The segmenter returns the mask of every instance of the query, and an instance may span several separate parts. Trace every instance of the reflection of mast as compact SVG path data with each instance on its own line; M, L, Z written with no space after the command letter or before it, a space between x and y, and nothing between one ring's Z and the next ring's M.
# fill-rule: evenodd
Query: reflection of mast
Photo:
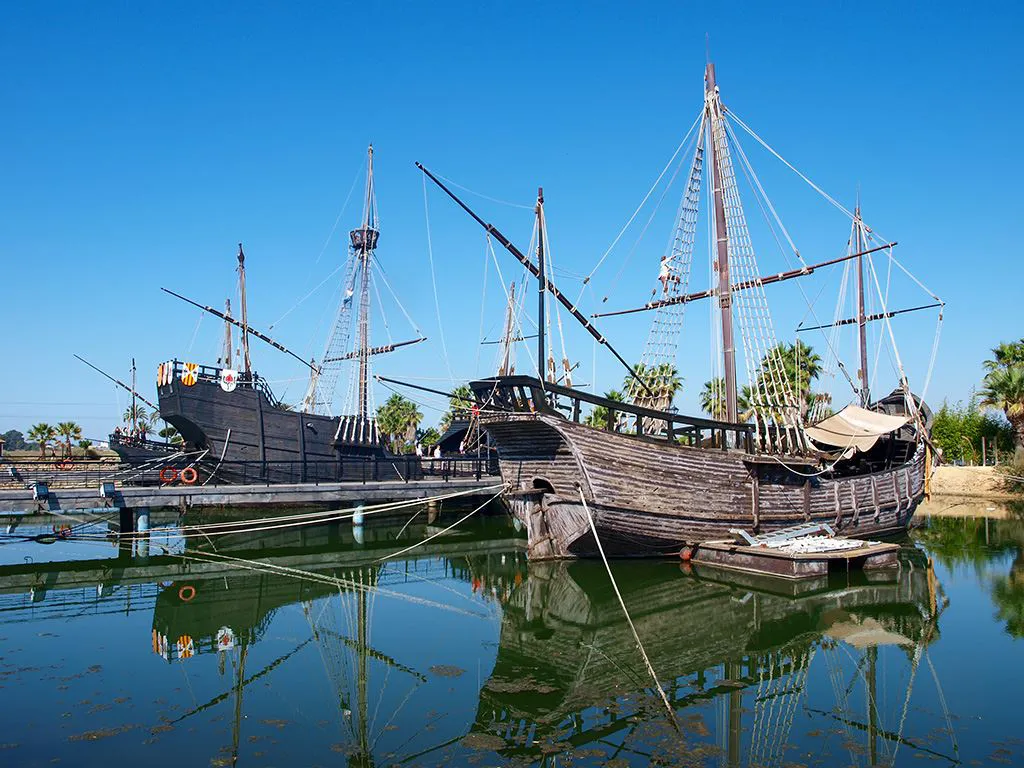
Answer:
M240 739L241 723L243 707L242 706L242 696L244 685L244 678L245 664L248 650L246 641L242 639L240 647L238 673L235 688L235 703L234 720L232 732L232 754L231 765L237 764Z
M728 737L727 764L730 768L739 768L741 761L742 733L742 690L735 686L728 695ZM742 675L742 671L738 662L725 662L724 667L725 677L732 682L738 681Z
M367 590L360 590L358 598L358 667L357 676L359 723L359 735L360 751L358 764L368 766L373 764L369 737L368 710L368 685L367 650L368 646L367 625Z
M878 735L877 676L877 659L878 651L876 646L871 646L866 650L867 660L867 726L868 745L871 765L878 765Z

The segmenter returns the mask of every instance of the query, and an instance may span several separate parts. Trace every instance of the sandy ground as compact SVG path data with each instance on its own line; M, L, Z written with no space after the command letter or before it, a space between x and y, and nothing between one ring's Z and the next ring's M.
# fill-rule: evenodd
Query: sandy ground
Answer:
M1006 490L1006 482L993 467L961 467L944 465L936 469L931 481L931 491L933 495L985 498L1007 500L1024 499L1024 496L1015 494Z
M918 508L917 515L942 515L1003 518L1012 514L1007 502L1024 500L1024 494L1009 492L1002 477L991 467L973 467L939 466L931 479L932 499L923 502Z

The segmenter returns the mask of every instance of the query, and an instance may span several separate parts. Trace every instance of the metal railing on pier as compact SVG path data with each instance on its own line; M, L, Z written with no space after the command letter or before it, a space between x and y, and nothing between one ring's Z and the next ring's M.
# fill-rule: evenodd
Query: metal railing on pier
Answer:
M451 480L478 479L499 474L496 456L451 456L432 458L409 455L381 457L342 457L327 461L217 461L208 457L197 463L193 456L171 457L162 461L122 462L118 463L89 461L23 461L0 464L0 487L20 489L41 481L54 488L92 487L104 482L114 482L120 485L248 485L358 483L389 481L414 482L426 480L447 482Z

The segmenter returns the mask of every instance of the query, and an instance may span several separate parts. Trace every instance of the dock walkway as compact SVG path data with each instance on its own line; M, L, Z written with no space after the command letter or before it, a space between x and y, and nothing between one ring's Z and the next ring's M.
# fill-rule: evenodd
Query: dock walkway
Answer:
M493 476L477 478L424 479L409 483L399 480L310 484L186 486L115 486L112 495L102 496L98 487L47 489L45 498L35 499L32 488L0 490L0 522L44 522L79 512L142 508L182 510L201 507L243 507L339 505L424 499L465 491L463 498L478 501L496 494L502 480Z

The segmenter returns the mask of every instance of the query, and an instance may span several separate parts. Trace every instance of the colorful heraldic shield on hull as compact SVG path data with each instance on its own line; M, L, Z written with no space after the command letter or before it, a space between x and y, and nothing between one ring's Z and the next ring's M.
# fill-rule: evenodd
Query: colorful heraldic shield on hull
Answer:
M234 391L237 385L238 378L238 374L237 370L227 369L220 370L219 383L222 390L229 393Z

